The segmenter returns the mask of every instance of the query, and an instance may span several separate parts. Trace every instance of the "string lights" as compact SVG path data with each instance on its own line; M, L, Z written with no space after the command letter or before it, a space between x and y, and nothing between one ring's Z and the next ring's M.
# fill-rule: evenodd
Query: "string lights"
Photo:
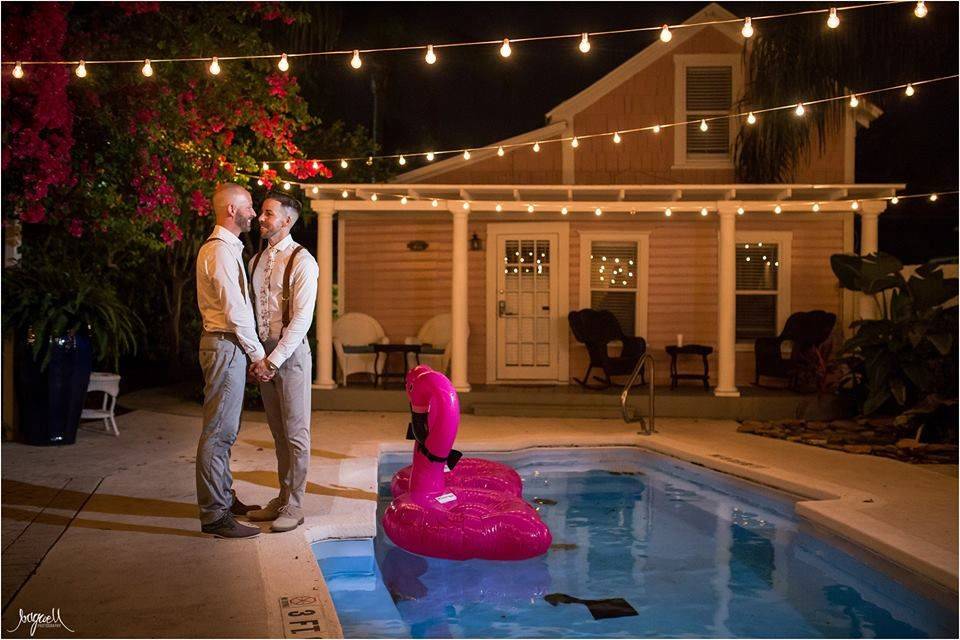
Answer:
M880 1L826 9L810 9L743 18L715 19L669 25L624 28L593 32L582 32L487 40L372 48L362 50L363 54L383 54L418 50L425 52L424 59L427 64L435 64L437 48L472 47L483 45L499 45L499 54L505 58L510 57L512 50L511 44L560 40L575 40L581 53L588 53L592 47L591 38L648 32L652 34L658 32L660 41L667 43L673 39L673 31L708 26L733 24L740 25L740 33L745 38L751 38L755 32L754 22L828 13L827 24L833 30L840 25L840 12L864 10L888 5L908 3L914 4L913 14L918 18L923 18L929 13L925 2L912 0L880 0ZM209 63L211 73L217 76L220 61L236 61L270 59L277 60L277 67L285 73L289 68L290 59L297 57L349 56L349 65L355 69L362 68L361 50L355 49L339 50L210 57L197 56L178 58L152 58L153 62L172 63ZM23 65L78 65L81 60L22 60L15 62L3 62L3 66L16 64L23 72ZM89 60L93 64L131 64L142 65L145 57L137 59ZM24 77L14 74L15 79Z

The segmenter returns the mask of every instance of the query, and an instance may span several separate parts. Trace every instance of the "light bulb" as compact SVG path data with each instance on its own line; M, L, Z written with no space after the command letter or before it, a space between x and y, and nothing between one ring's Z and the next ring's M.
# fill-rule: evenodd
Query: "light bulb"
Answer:
M578 139L575 135L571 141L571 147L576 148L579 146L579 141Z
M534 206L535 205L529 204L527 206L527 212L529 213L533 213L535 209Z
M463 159L465 160L469 160L471 157L470 151L469 150L465 150L463 154Z
M829 12L829 16L827 22L828 28L834 29L838 27L840 23L836 8L831 8Z
M435 197L431 202L431 206L435 208L438 207L438 201Z
M699 128L702 132L707 132L709 127L705 119L702 119Z
M857 108L859 104L859 100L857 96L854 94L850 96L849 106L852 108Z
M342 169L345 169L349 167L348 163L346 159L341 159L339 164Z
M744 38L751 38L754 34L754 30L752 26L752 21L750 17L745 18L741 33Z
M350 61L350 65L353 69L357 69L361 68L362 64L362 59L361 61L359 50L354 50L352 57Z
M659 134L661 130L661 128L659 124L658 124L653 127L653 133L655 134Z
M291 186L291 183L287 182L285 182L283 186L284 189L286 190L290 190Z
M469 210L470 208L470 204L468 201L464 201L462 205L462 208L465 210Z
M802 103L798 103L794 111L795 115L799 117L804 115L805 111L805 109Z
M899 198L896 196L895 196L890 199L890 203L895 205L899 203Z
M750 262L751 261L751 257L749 256L748 255L745 259L746 262Z
M615 132L612 139L614 143L618 144L620 143L622 139L619 133L620 132Z
M398 159L398 164L402 166L406 164L407 161L406 160L402 153Z
M926 16L928 11L924 1L923 0L919 0L916 5L914 12L915 16L919 18L922 18Z
M569 211L568 209L569 208L565 206L561 208L561 214L563 215L567 215Z
M753 112L749 112L749 113L746 120L748 124L752 125L756 123L757 119Z
M582 53L587 53L590 51L591 47L587 33L583 33L581 40L578 47Z
M508 38L504 38L502 45L499 51L501 56L504 58L508 58L512 52Z
M287 54L283 52L278 63L278 68L281 72L285 72L289 70L289 64Z
M349 197L349 193L347 190L343 190L341 193L341 197L344 199L348 198Z
M437 57L434 51L433 44L427 46L427 51L425 57L426 63L432 65L437 61Z
M433 161L435 157L434 152L431 151L426 154L426 159L431 162Z
M602 211L600 207L596 207L598 208L595 208L594 212L596 216L600 216L602 215Z
M402 196L400 200L400 202L402 205L406 205L408 202L408 200L407 196Z
M372 166L373 164L373 156L368 156L366 163L367 166Z
M86 77L87 73L84 61L80 60L79 64L76 69L75 72L78 77L82 78Z
M778 215L782 213L782 208L780 204L777 204L774 208L774 213Z
M15 66L12 73L13 73L14 78L20 79L23 78L24 74L21 64L22 63L18 61Z
M502 206L500 203L497 203L495 207L496 212L502 212L503 207Z
M267 162L265 161L264 161L261 166L261 167L263 171L267 171L269 170L269 166Z
M671 217L672 215L672 209L668 207L667 207L664 212L665 217Z
M820 203L814 203L812 206L813 213L814 212L819 212L821 208L821 207Z
M289 161L285 161L283 165L284 170L289 171L290 171L292 165L291 164Z
M938 199L938 194L934 193L929 196L929 200L932 202L936 202Z
M318 162L317 161L313 161L312 164L312 169L316 171L319 170L320 166Z
M854 210L858 210L860 205L858 201L853 201L851 204L851 209Z
M505 152L502 146L499 146L497 150L497 155L501 157L504 156Z
M218 57L214 56L209 67L209 72L213 75L217 75L220 73L221 69L218 59Z
M908 83L908 84L905 89L905 94L909 97L914 95L915 94L915 90L912 84ZM79 76L79 72L78 70L78 74Z
M142 68L142 74L146 77L151 77L153 74L153 69L150 60L146 59L144 64Z
M371 201L375 202L378 201L378 195L375 193L371 195Z
M313 186L311 190L311 193L315 195L319 193L319 189L317 186Z
M258 179L257 182L257 183L259 186L263 186L264 184L262 179Z
M700 213L701 216L705 217L708 215L708 211L706 207L702 207L704 208L701 208Z
M539 142L535 142L532 148L533 151L535 152L539 152L540 150L540 144Z
M744 215L745 211L745 210L742 206L737 208L737 215L741 215L740 216Z
M660 40L665 43L670 41L672 38L672 34L669 29L668 25L664 24L662 27L660 34Z

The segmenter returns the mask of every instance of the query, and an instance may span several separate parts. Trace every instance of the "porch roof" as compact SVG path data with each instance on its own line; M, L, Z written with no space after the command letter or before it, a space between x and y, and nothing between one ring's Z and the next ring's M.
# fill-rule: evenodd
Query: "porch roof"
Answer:
M306 194L320 205L323 200L336 209L354 212L419 211L445 210L468 203L472 211L504 211L527 211L530 204L538 211L559 211L566 206L571 212L599 208L605 211L634 212L660 212L668 206L675 211L714 210L724 202L740 202L745 209L767 210L778 204L787 212L809 211L813 203L820 203L822 211L850 211L852 201L890 199L906 184L637 184L577 185L555 184L469 184L327 183L308 189ZM406 203L399 202L406 196Z

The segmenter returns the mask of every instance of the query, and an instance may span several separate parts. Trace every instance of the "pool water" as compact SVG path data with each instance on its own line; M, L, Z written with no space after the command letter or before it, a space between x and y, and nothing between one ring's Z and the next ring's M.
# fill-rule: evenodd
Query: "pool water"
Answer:
M911 588L877 568L883 562L810 530L794 515L793 500L783 494L670 458L629 448L537 449L508 454L480 455L512 464L524 478L524 499L536 506L553 533L553 546L545 556L521 562L447 561L413 555L393 545L379 528L376 540L318 542L314 548L347 638L364 637L462 638L479 637L535 638L540 637L957 637L956 598L918 582ZM390 503L389 478L411 458L408 454L383 456L380 466L379 513Z

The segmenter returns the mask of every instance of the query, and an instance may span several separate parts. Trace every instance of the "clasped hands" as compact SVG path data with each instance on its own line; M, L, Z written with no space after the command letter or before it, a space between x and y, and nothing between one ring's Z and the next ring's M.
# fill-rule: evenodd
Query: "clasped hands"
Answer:
M267 359L265 358L252 363L248 366L247 378L249 382L267 382L273 379L276 372L268 366Z

